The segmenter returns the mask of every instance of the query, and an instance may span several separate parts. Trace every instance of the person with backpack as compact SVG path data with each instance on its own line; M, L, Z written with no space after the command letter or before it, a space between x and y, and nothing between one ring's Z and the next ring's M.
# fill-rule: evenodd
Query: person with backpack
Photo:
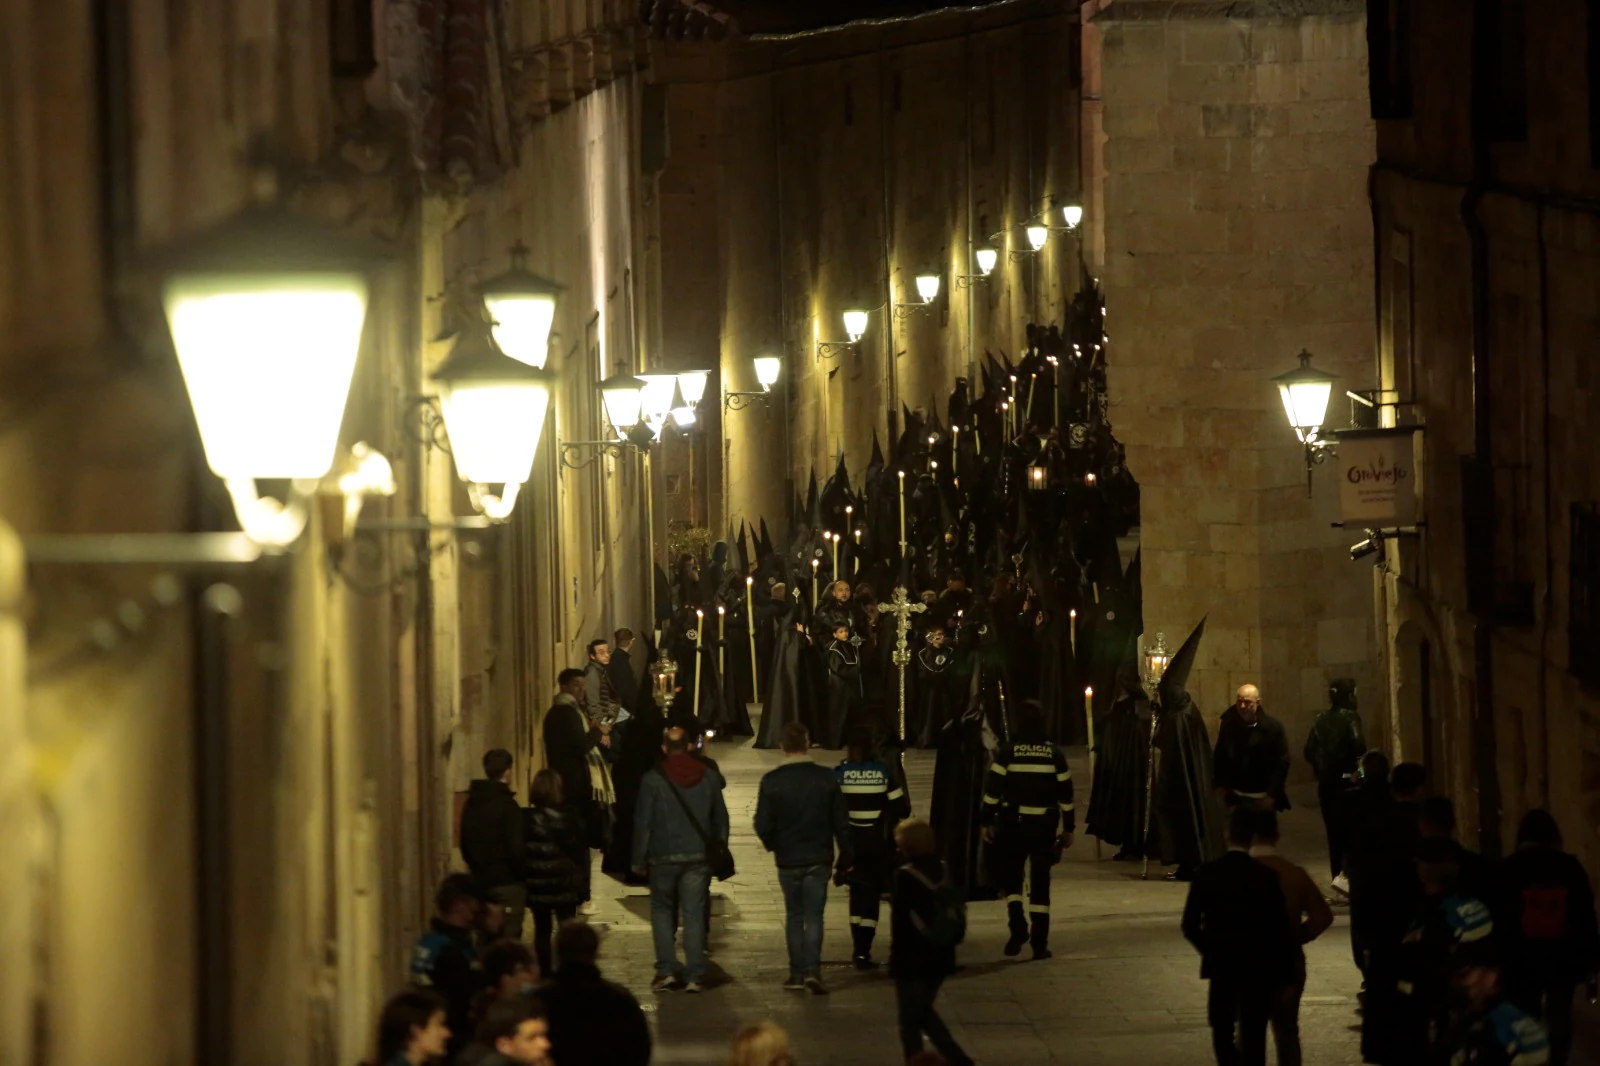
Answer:
M995 847L997 876L1007 902L1010 936L1003 953L1008 957L1016 956L1031 938L1033 960L1050 959L1048 944L1050 921L1050 871L1072 841L1075 824L1073 785L1065 754L1048 736L1040 703L1029 699L1017 710L1012 738L999 747L988 770L980 814L985 841ZM1029 867L1027 911L1025 915L1022 892L1025 863Z
M899 823L894 832L895 843L908 862L896 871L891 887L891 927L890 972L895 982L902 1051L907 1062L923 1051L925 1034L950 1066L971 1066L973 1060L963 1051L933 1006L941 986L955 968L955 949L964 939L966 931L965 892L951 880L938 852L932 827L922 819L910 818Z
M1318 713L1310 729L1303 753L1317 780L1319 802L1327 839L1332 882L1334 890L1348 896L1349 882L1343 868L1351 830L1346 794L1352 789L1360 763L1367 750L1361 718L1358 711L1357 688L1354 679L1342 678L1332 680L1329 690L1330 707Z
M1558 825L1546 809L1532 809L1523 816L1517 834L1517 849L1500 862L1492 906L1501 955L1507 997L1521 1010L1543 1022L1549 1034L1549 1066L1563 1066L1569 1059L1573 1036L1573 997L1579 981L1592 981L1600 961L1600 929L1597 925L1595 897L1589 878L1581 863L1564 849Z

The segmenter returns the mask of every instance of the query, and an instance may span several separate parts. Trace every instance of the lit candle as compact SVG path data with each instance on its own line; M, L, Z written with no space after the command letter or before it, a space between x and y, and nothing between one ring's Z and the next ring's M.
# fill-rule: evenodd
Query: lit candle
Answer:
M697 717L699 713L699 695L701 679L703 673L701 657L703 642L703 624L704 616L703 611L697 609L696 643L695 658L695 679L693 692L692 713Z
M1093 695L1093 687L1086 687L1084 691L1087 738L1089 757L1089 794L1092 795L1094 779L1096 771L1097 757L1095 739L1095 726L1092 701ZM1096 858L1100 858L1100 840L1096 838Z
M957 475L959 467L959 426L952 426L952 474Z
M905 471L897 471L899 491L899 540L903 557L906 544L905 499L904 489Z
M725 607L719 604L717 608L718 622L719 680L725 676L725 654L724 631Z
M832 533L828 535L832 546L832 562L831 575L836 581L839 576L838 556L840 536L836 533Z
M1031 413L1036 384L1037 373L1030 375L1030 385L1028 395L1026 408L1023 420L1024 428L1031 418Z
M749 636L751 669L752 675L752 699L759 699L759 691L755 627L755 616L753 610L753 576L747 576L747 629Z
M1076 623L1077 613L1075 609L1069 610L1070 635L1071 649L1074 660L1076 655Z
M813 572L811 582L811 587L812 595L811 599L813 612L821 605L818 598L818 572L820 560L816 558L812 558L811 564Z
M1084 481L1085 485L1092 488L1097 485L1097 475L1091 472L1085 474Z

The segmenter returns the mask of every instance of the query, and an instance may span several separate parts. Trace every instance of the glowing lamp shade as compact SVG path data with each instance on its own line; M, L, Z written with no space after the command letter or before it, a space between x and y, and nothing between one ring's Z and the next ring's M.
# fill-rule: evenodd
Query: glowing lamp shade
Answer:
M685 429L692 425L696 422L696 413L694 408L689 406L677 407L672 412L672 417L675 424L681 429Z
M641 421L642 397L646 382L631 375L620 373L601 382L599 386L607 417L620 436Z
M177 274L166 279L164 299L169 325L210 468L223 479L320 478L331 468L359 347L367 303L367 283L362 273L274 273L227 275Z
M361 339L368 298L368 272L392 253L376 243L277 209L252 209L153 254L145 265L161 278L164 310L210 468L232 483L267 478L318 479L331 469Z
M846 334L850 341L858 341L866 332L870 313L864 310L853 309L843 312L843 323Z
M561 286L526 270L528 249L519 243L510 250L511 269L485 282L480 292L492 322L493 338L504 354L541 370L547 361L549 339Z
M645 383L641 395L641 412L644 419L652 425L663 422L672 410L677 388L678 378L673 374L642 374L638 377Z
M441 400L442 412L459 476L471 485L504 485L517 487L528 480L542 434L552 388L552 374L503 354L484 331L475 330L460 337L448 358L433 375Z
M1147 675L1151 681L1159 682L1164 674L1170 662L1171 655L1165 643L1164 634L1158 633L1155 644L1145 652Z
M931 303L938 295L941 280L938 274L924 274L916 276L915 283L918 293L924 303Z
M692 408L698 405L706 390L710 374L708 370L692 370L677 374L677 384L685 404Z
M1042 224L1031 224L1026 227L1026 236L1031 249L1036 252L1041 250L1048 241L1048 228Z
M1084 214L1084 209L1079 203L1069 203L1062 208L1064 224L1070 229L1075 229L1081 224Z
M981 247L975 250L976 262L981 275L987 276L991 274L996 265L998 257L998 250L992 247Z
M1288 421L1302 442L1314 440L1324 421L1332 387L1335 377L1310 367L1311 355L1307 349L1299 354L1300 366L1273 379L1278 388Z
M776 356L763 356L753 359L754 368L758 382L764 391L768 391L779 380L781 372L781 359Z

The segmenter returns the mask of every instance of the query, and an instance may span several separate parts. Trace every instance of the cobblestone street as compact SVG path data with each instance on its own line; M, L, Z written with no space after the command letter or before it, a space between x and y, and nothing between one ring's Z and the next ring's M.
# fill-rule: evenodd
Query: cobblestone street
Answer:
M1095 860L1094 841L1080 834L1066 861L1054 869L1052 959L1040 962L1005 959L1000 951L1006 936L1002 902L972 904L969 935L959 954L965 969L944 985L939 1008L961 1043L981 1064L1096 1063L1105 1065L1210 1062L1204 986L1198 977L1198 957L1177 931L1186 886L1157 880L1140 882L1136 865ZM892 983L885 972L859 973L850 966L844 890L833 888L828 904L823 973L833 993L821 998L780 989L786 971L782 903L773 866L751 829L759 777L782 760L780 753L754 750L745 742L713 744L712 753L725 773L738 876L714 887L712 947L716 986L700 997L648 993L652 966L646 894L596 875L597 921L610 923L602 964L608 975L632 988L656 1025L659 1063L721 1064L731 1036L742 1023L770 1017L791 1032L803 1066L898 1063ZM1356 1006L1357 974L1352 963L1345 915L1340 911L1333 929L1308 947L1309 981L1301 1014L1307 1066L1359 1064ZM1313 810L1285 815L1285 852L1324 880L1320 821ZM917 812L925 812L933 771L932 753L913 752L907 763ZM1086 755L1076 748L1072 761L1079 794L1080 827L1088 780ZM875 956L887 957L887 913ZM817 760L832 766L839 753L815 752Z

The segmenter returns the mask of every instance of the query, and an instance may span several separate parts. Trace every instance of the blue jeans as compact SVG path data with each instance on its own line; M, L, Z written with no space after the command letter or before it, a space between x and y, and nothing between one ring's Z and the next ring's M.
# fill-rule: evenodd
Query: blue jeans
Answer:
M791 977L820 976L823 918L830 873L828 864L807 866L779 867L778 874L786 908L786 935Z
M679 969L675 941L679 914L683 931L686 979L691 982L702 981L706 974L705 946L706 938L706 910L711 873L709 864L699 863L654 863L649 867L650 907L657 977L676 975Z

